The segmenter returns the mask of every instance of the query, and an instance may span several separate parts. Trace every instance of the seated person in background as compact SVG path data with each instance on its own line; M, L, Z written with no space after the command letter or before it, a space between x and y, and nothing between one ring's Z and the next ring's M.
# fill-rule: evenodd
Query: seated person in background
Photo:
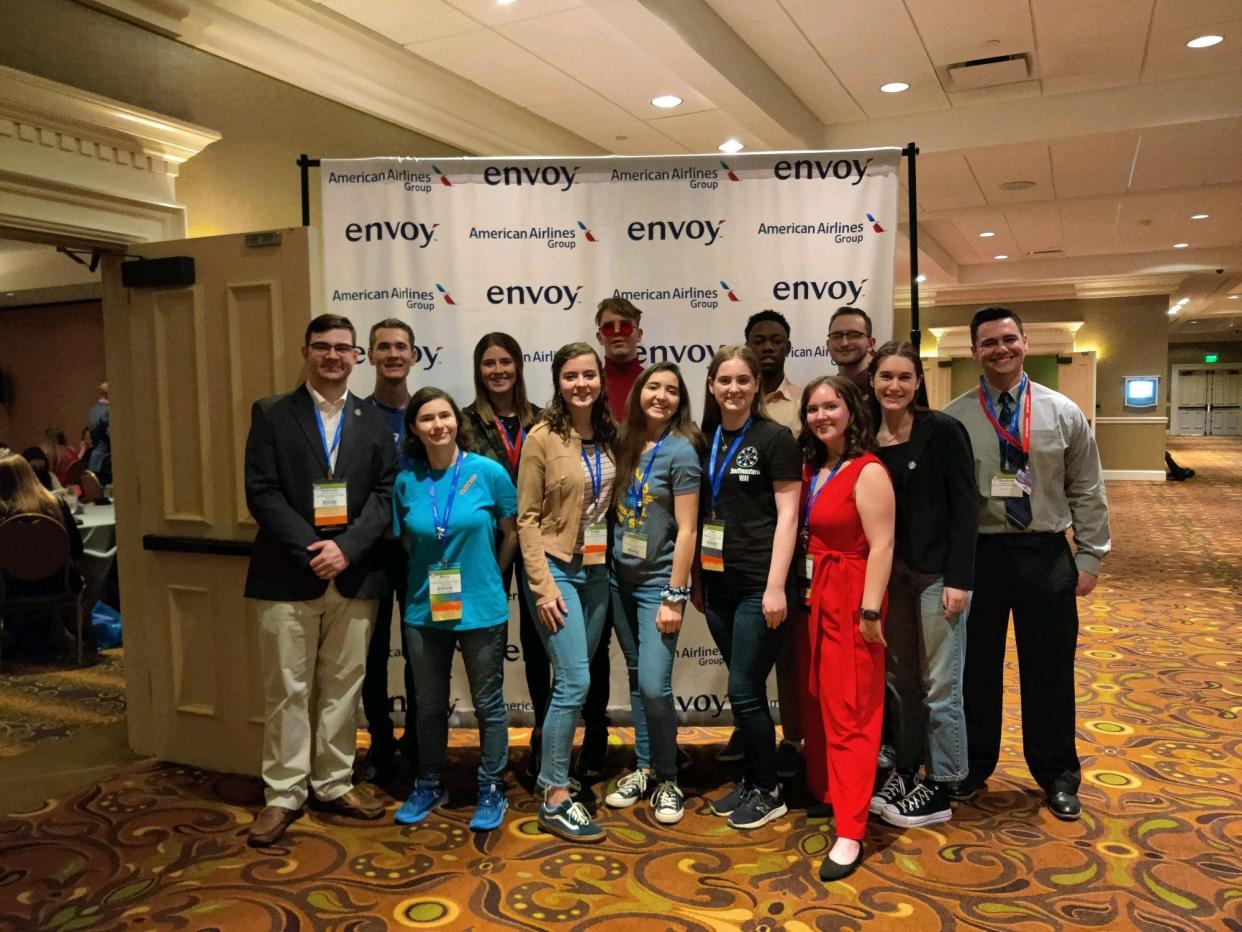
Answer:
M62 490L62 486L59 480L51 471L47 454L37 445L24 449L21 455L26 459L38 480L46 490L53 492Z
M84 459L88 458L93 445L90 426L83 428L77 450L77 455L79 459Z
M0 439L0 457L7 456L12 452L7 443Z
M63 501L58 500L39 480L26 456L10 453L0 458L0 523L14 516L24 514L42 514L54 519L66 529L69 539L71 560L76 561L83 554L83 543L77 526ZM14 646L31 656L48 656L66 648L69 642L68 634L60 628L47 624L43 615L35 612L5 615L6 654ZM57 574L45 580L28 581L4 578L4 592L17 597L56 593L63 585L63 575ZM77 587L79 579L76 568L71 568L70 585Z
M66 479L69 468L79 459L78 453L68 445L64 432L58 428L48 428L45 432L42 448L47 456L51 472L64 487L69 484Z

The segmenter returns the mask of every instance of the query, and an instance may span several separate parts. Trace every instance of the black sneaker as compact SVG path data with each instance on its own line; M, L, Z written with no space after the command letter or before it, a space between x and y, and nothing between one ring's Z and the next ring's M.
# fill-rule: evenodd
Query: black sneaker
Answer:
M761 827L771 821L786 815L788 810L778 785L775 795L757 787L752 787L742 802L733 812L728 821L731 828L749 830Z
M373 746L368 751L362 762L361 773L361 780L376 785L385 785L391 783L394 776L396 751L395 747L382 747Z
M802 759L801 752L798 746L789 740L782 740L777 750L776 759L776 773L779 778L788 780L796 776L802 765Z
M717 761L728 763L740 761L743 759L743 740L740 731L734 729L730 736L726 745L716 756Z
M877 761L877 770L884 771L893 768L896 764L896 750L892 745L886 744L882 744L879 751Z
M942 785L931 781L917 783L910 792L898 801L886 804L880 814L884 822L901 827L920 827L949 821L953 815L947 793Z
M917 784L917 777L912 774L905 774L893 769L881 787L871 798L868 811L873 815L880 815L886 805L897 802L907 795Z
M586 729L577 762L576 772L582 781L588 783L595 781L602 775L606 761L608 746L608 732L606 727L595 727Z
M986 788L986 781L976 779L969 775L964 779L944 784L949 799L956 801L970 801L975 793Z
M709 801L709 806L715 815L726 817L731 816L740 805L751 789L743 778L723 797Z
M530 778L537 778L541 769L541 731L538 729L533 729L531 737L530 744L525 766L526 775Z

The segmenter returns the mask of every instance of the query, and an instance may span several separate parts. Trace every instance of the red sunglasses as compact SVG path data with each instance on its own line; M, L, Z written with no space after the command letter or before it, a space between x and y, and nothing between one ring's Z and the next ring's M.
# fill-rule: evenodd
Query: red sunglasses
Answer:
M635 327L632 321L625 320L618 321L610 321L600 326L600 333L606 336L620 336L624 337L633 334Z

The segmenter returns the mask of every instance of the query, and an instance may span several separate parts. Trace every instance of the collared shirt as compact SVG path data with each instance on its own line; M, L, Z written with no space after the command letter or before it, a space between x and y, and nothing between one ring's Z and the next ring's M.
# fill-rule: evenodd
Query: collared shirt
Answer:
M316 406L328 445L331 445L349 393L345 392L337 401L333 402L326 399L307 383L307 388ZM330 466L334 470L336 465L340 444L331 451Z
M771 419L787 427L796 438L801 430L801 417L800 408L802 388L792 382L786 377L776 390L763 396L768 414Z
M1080 408L1066 396L1030 380L1032 406L1029 468L1033 490L1031 494L1032 522L1025 532L1062 533L1072 526L1077 551L1075 561L1079 569L1098 575L1101 558L1111 549L1108 507L1098 450L1092 431ZM952 401L943 411L961 422L969 433L974 455L980 499L979 534L1024 533L1005 521L1005 499L990 497L992 477L1002 471L998 436L979 404L977 389L972 389ZM985 382L995 409L1000 411L1000 390Z

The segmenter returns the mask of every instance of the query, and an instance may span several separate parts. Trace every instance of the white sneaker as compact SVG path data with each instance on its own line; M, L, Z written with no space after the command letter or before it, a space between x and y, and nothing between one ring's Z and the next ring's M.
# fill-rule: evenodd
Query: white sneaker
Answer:
M661 783L657 786L652 794L652 806L654 815L657 821L663 824L669 825L678 823L684 817L684 795L676 783L670 780Z
M615 808L626 808L632 806L647 795L651 778L642 770L636 770L621 777L614 789L605 798L605 803L609 806Z

